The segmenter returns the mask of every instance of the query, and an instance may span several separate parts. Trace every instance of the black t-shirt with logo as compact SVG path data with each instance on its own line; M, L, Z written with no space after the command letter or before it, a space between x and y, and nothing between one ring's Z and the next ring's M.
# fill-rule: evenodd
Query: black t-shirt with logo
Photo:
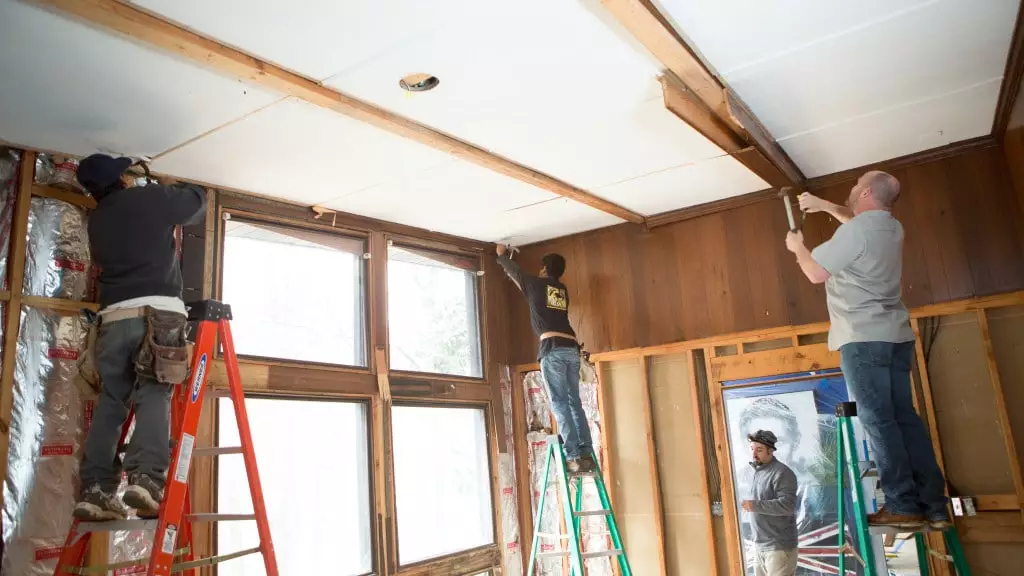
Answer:
M554 279L538 277L523 273L520 267L506 255L498 256L497 261L525 295L530 309L531 325L534 332L538 337L546 332L558 332L576 336L575 332L570 324L567 311L569 303L568 292L564 284ZM566 338L554 337L541 340L537 359L541 359L553 349L563 347L578 348L578 342Z

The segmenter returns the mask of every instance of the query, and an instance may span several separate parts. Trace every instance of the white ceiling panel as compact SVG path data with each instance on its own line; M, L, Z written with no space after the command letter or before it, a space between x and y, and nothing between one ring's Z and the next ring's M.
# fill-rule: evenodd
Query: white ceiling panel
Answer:
M407 44L443 25L450 14L458 14L481 0L294 0L287 2L272 0L135 0L133 3L194 30L271 62L317 80L321 80L340 71Z
M510 3L478 2L473 9L450 15L448 25L427 37L389 52L327 80L328 85L484 147L526 165L588 189L647 173L722 155L721 150L664 109L656 64L635 50L577 0L524 0ZM414 71L434 74L441 82L433 91L410 95L397 87L399 78Z
M922 137L922 132L937 132L943 123L950 126L945 135L968 133L975 137L983 115L990 126L994 107L984 87L1001 79L1020 0L863 0L856 2L822 2L818 0L782 0L767 3L754 0L660 0L670 18L741 97L776 138L785 143L799 166L809 175L859 166L866 156L878 161L890 157L889 150L905 154L921 151L942 138ZM832 139L854 124L865 128L854 141ZM875 127L870 117L896 119L895 124ZM952 96L963 91L977 95L981 90L986 96ZM934 116L939 107L948 116L940 120ZM802 148L804 142L813 142L816 148ZM898 118L888 111L900 109ZM948 107L954 103L965 108Z
M19 144L81 155L103 150L134 155L154 155L272 102L277 96L175 58L13 0L0 0L0 73L3 89L0 99L0 139Z
M308 204L315 204L385 182L407 172L414 172L449 162L453 159L447 154L381 130L326 109L293 99L287 99L155 160L152 166L156 171Z
M901 106L833 125L779 142L793 160L802 167L807 177L814 177L897 157L967 139L989 134L1001 84L998 79L934 98Z
M676 209L697 205L768 188L768 184L747 169L730 155L654 173L598 189L594 192L612 201L632 208L646 215L651 215Z
M478 221L467 221L463 223L467 234L475 233L483 240L508 243L518 246L622 223L622 220L590 207L564 198L558 198L551 200L483 218ZM475 232L478 228L482 232Z

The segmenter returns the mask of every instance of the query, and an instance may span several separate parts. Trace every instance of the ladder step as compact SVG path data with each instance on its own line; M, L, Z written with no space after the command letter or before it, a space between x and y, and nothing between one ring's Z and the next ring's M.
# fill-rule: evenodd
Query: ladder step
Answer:
M618 556L623 554L623 550L609 550L607 551L603 551L584 553L582 555L583 559L589 559ZM554 552L538 553L538 558L543 558L566 557L570 555L570 551L558 551Z
M214 447L198 448L193 451L193 456L216 456L230 454L241 454L243 449L239 446L237 447Z
M256 518L255 514L228 514L206 513L201 513L199 514L190 514L185 517L187 521L194 522L211 522L234 521L246 521L255 520Z
M579 511L573 512L573 515L577 517L598 516L607 516L611 514L610 510L601 509L603 510L585 511Z

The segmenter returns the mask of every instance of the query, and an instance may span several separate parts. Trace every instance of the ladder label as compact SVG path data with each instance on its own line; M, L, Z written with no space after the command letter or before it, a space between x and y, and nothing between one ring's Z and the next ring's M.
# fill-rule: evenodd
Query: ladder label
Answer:
M195 441L195 437L187 433L182 433L179 455L175 466L174 481L182 483L187 483L189 468Z
M165 554L173 554L176 540L176 526L172 525L168 525L165 531L161 547L161 551Z
M203 353L200 357L195 375L193 380L191 392L191 400L193 404L197 401L203 382L207 361L207 354Z

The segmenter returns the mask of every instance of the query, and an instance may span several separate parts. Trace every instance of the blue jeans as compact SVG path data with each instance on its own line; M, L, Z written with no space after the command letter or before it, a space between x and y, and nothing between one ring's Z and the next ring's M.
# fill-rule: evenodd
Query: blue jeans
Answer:
M101 324L96 342L96 367L101 379L102 388L93 413L93 418L85 444L84 456L80 469L81 486L83 491L94 485L99 485L104 492L114 493L120 484L121 466L117 459L118 444L123 425L134 402L136 424L126 451L123 466L125 473L145 473L159 485L163 485L170 456L170 404L174 387L160 383L155 379L139 375L135 371L134 360L146 331L145 319L140 317Z
M541 360L541 368L546 386L547 392L563 443L566 459L577 459L592 452L592 437L579 394L579 375L581 363L579 349L560 346L551 350Z
M934 456L933 448L926 429L913 405L910 372L915 343L855 342L840 347L842 372L873 452L885 498L885 508L892 513L910 515L924 514L928 519L947 518L944 478Z

